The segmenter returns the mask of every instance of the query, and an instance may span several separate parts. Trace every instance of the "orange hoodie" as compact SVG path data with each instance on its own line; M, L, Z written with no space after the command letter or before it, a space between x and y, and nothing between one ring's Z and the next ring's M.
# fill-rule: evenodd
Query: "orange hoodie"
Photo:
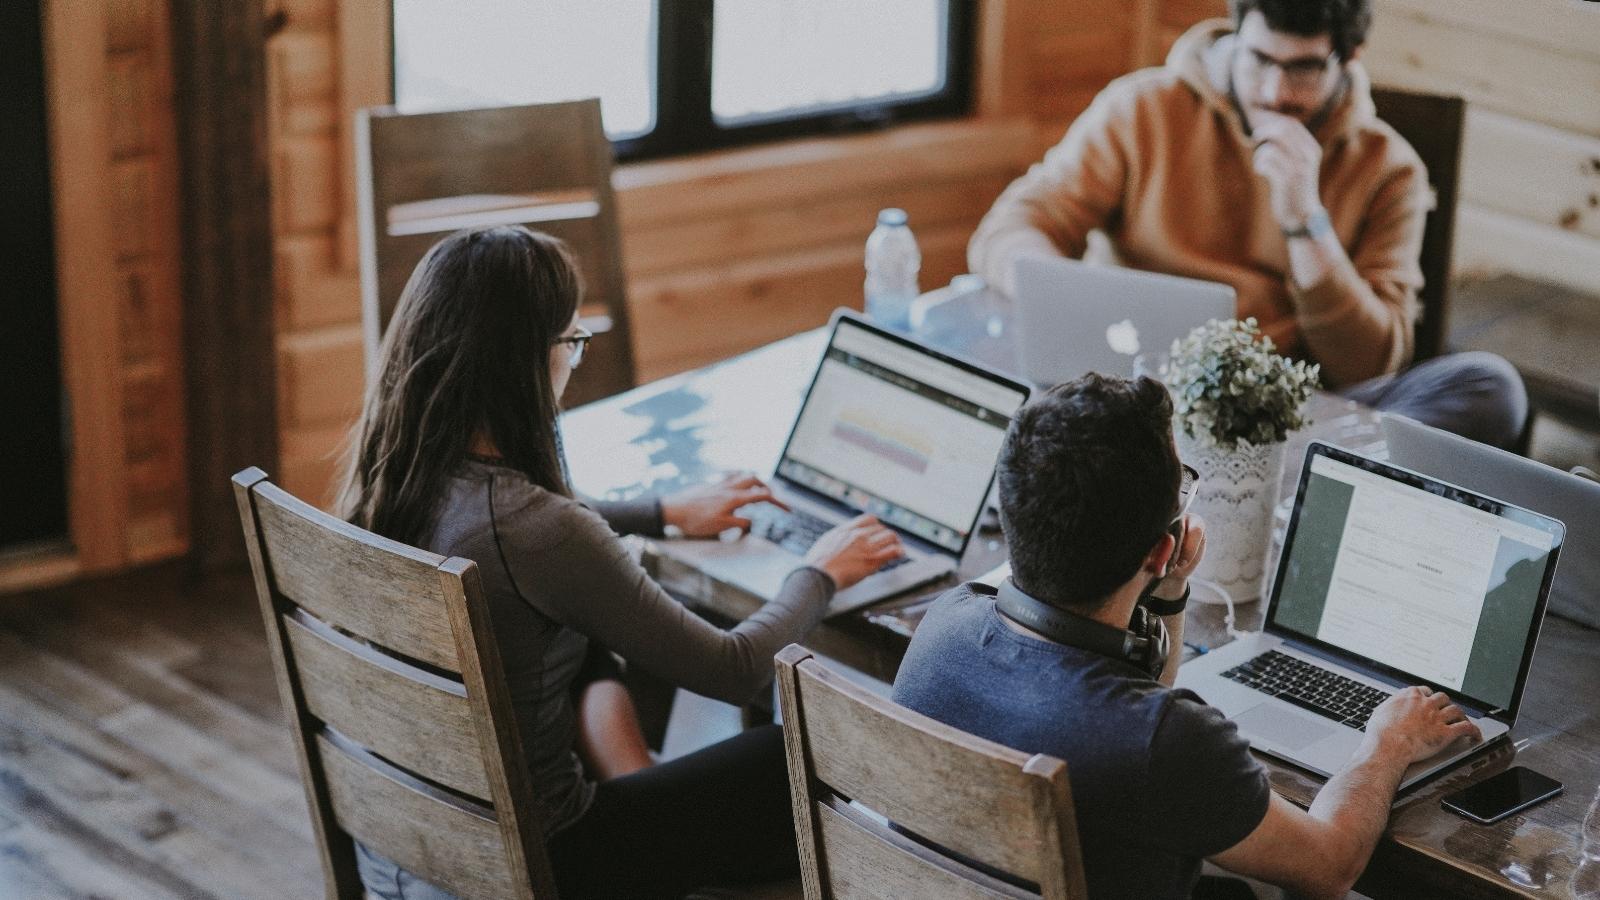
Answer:
M1110 83L1042 160L1006 189L978 227L969 246L969 267L1010 294L1015 259L1028 252L1082 257L1092 228L1106 232L1121 265L1226 283L1236 288L1239 317L1254 316L1283 353L1321 363L1325 385L1338 387L1397 370L1411 359L1417 291L1423 282L1418 260L1426 215L1434 202L1422 162L1407 142L1375 116L1368 77L1359 62L1348 63L1348 87L1313 134L1323 147L1319 192L1349 261L1306 290L1292 281L1286 240L1270 209L1268 183L1251 169L1252 147L1233 101L1214 86L1213 71L1226 72L1227 54L1206 52L1232 28L1225 19L1197 24L1174 45L1164 67L1138 71Z

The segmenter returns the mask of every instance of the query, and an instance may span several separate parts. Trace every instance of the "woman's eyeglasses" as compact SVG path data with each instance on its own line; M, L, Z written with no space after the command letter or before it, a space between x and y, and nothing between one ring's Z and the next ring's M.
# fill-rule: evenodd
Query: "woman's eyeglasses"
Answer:
M573 334L557 338L554 343L571 345L569 360L570 367L577 368L584 357L589 341L595 336L592 332L580 325Z

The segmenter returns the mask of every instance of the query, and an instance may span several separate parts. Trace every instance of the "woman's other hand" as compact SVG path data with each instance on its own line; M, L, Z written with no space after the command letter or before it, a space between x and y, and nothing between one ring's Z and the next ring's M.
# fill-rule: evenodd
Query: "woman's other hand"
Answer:
M872 573L885 564L903 555L899 535L870 515L861 515L824 533L809 550L805 557L805 563L815 567L830 575L839 590L850 587Z
M691 487L662 497L660 502L663 524L678 527L685 537L706 538L715 537L728 530L738 528L742 533L750 528L750 519L735 514L738 509L753 503L768 502L787 510L785 505L774 498L769 487L758 478L747 473L732 473L717 482Z

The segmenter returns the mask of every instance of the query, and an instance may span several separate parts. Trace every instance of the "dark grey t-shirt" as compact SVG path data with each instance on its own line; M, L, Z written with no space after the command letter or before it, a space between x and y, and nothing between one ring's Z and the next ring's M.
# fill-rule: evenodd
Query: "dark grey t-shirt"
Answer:
M1002 621L988 588L971 584L957 587L937 601L919 625L894 683L893 698L902 705L962 730L1027 753L1046 753L1067 762L1089 895L1093 897L1187 898L1194 888L1202 859L1235 845L1263 821L1271 793L1266 776L1231 722L1189 690L1166 688L1130 664L1077 648L1047 642L1016 632Z

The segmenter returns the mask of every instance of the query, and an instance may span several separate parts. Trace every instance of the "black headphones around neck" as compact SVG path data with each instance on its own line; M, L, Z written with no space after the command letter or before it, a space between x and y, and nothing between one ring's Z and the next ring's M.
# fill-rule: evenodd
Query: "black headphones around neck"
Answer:
M1062 609L1031 596L1016 586L1011 578L1005 578L996 591L996 607L999 612L1017 623L1058 643L1083 649L1132 664L1157 680L1163 670L1170 645L1170 639L1164 623L1141 605L1136 605L1128 629L1120 629Z

